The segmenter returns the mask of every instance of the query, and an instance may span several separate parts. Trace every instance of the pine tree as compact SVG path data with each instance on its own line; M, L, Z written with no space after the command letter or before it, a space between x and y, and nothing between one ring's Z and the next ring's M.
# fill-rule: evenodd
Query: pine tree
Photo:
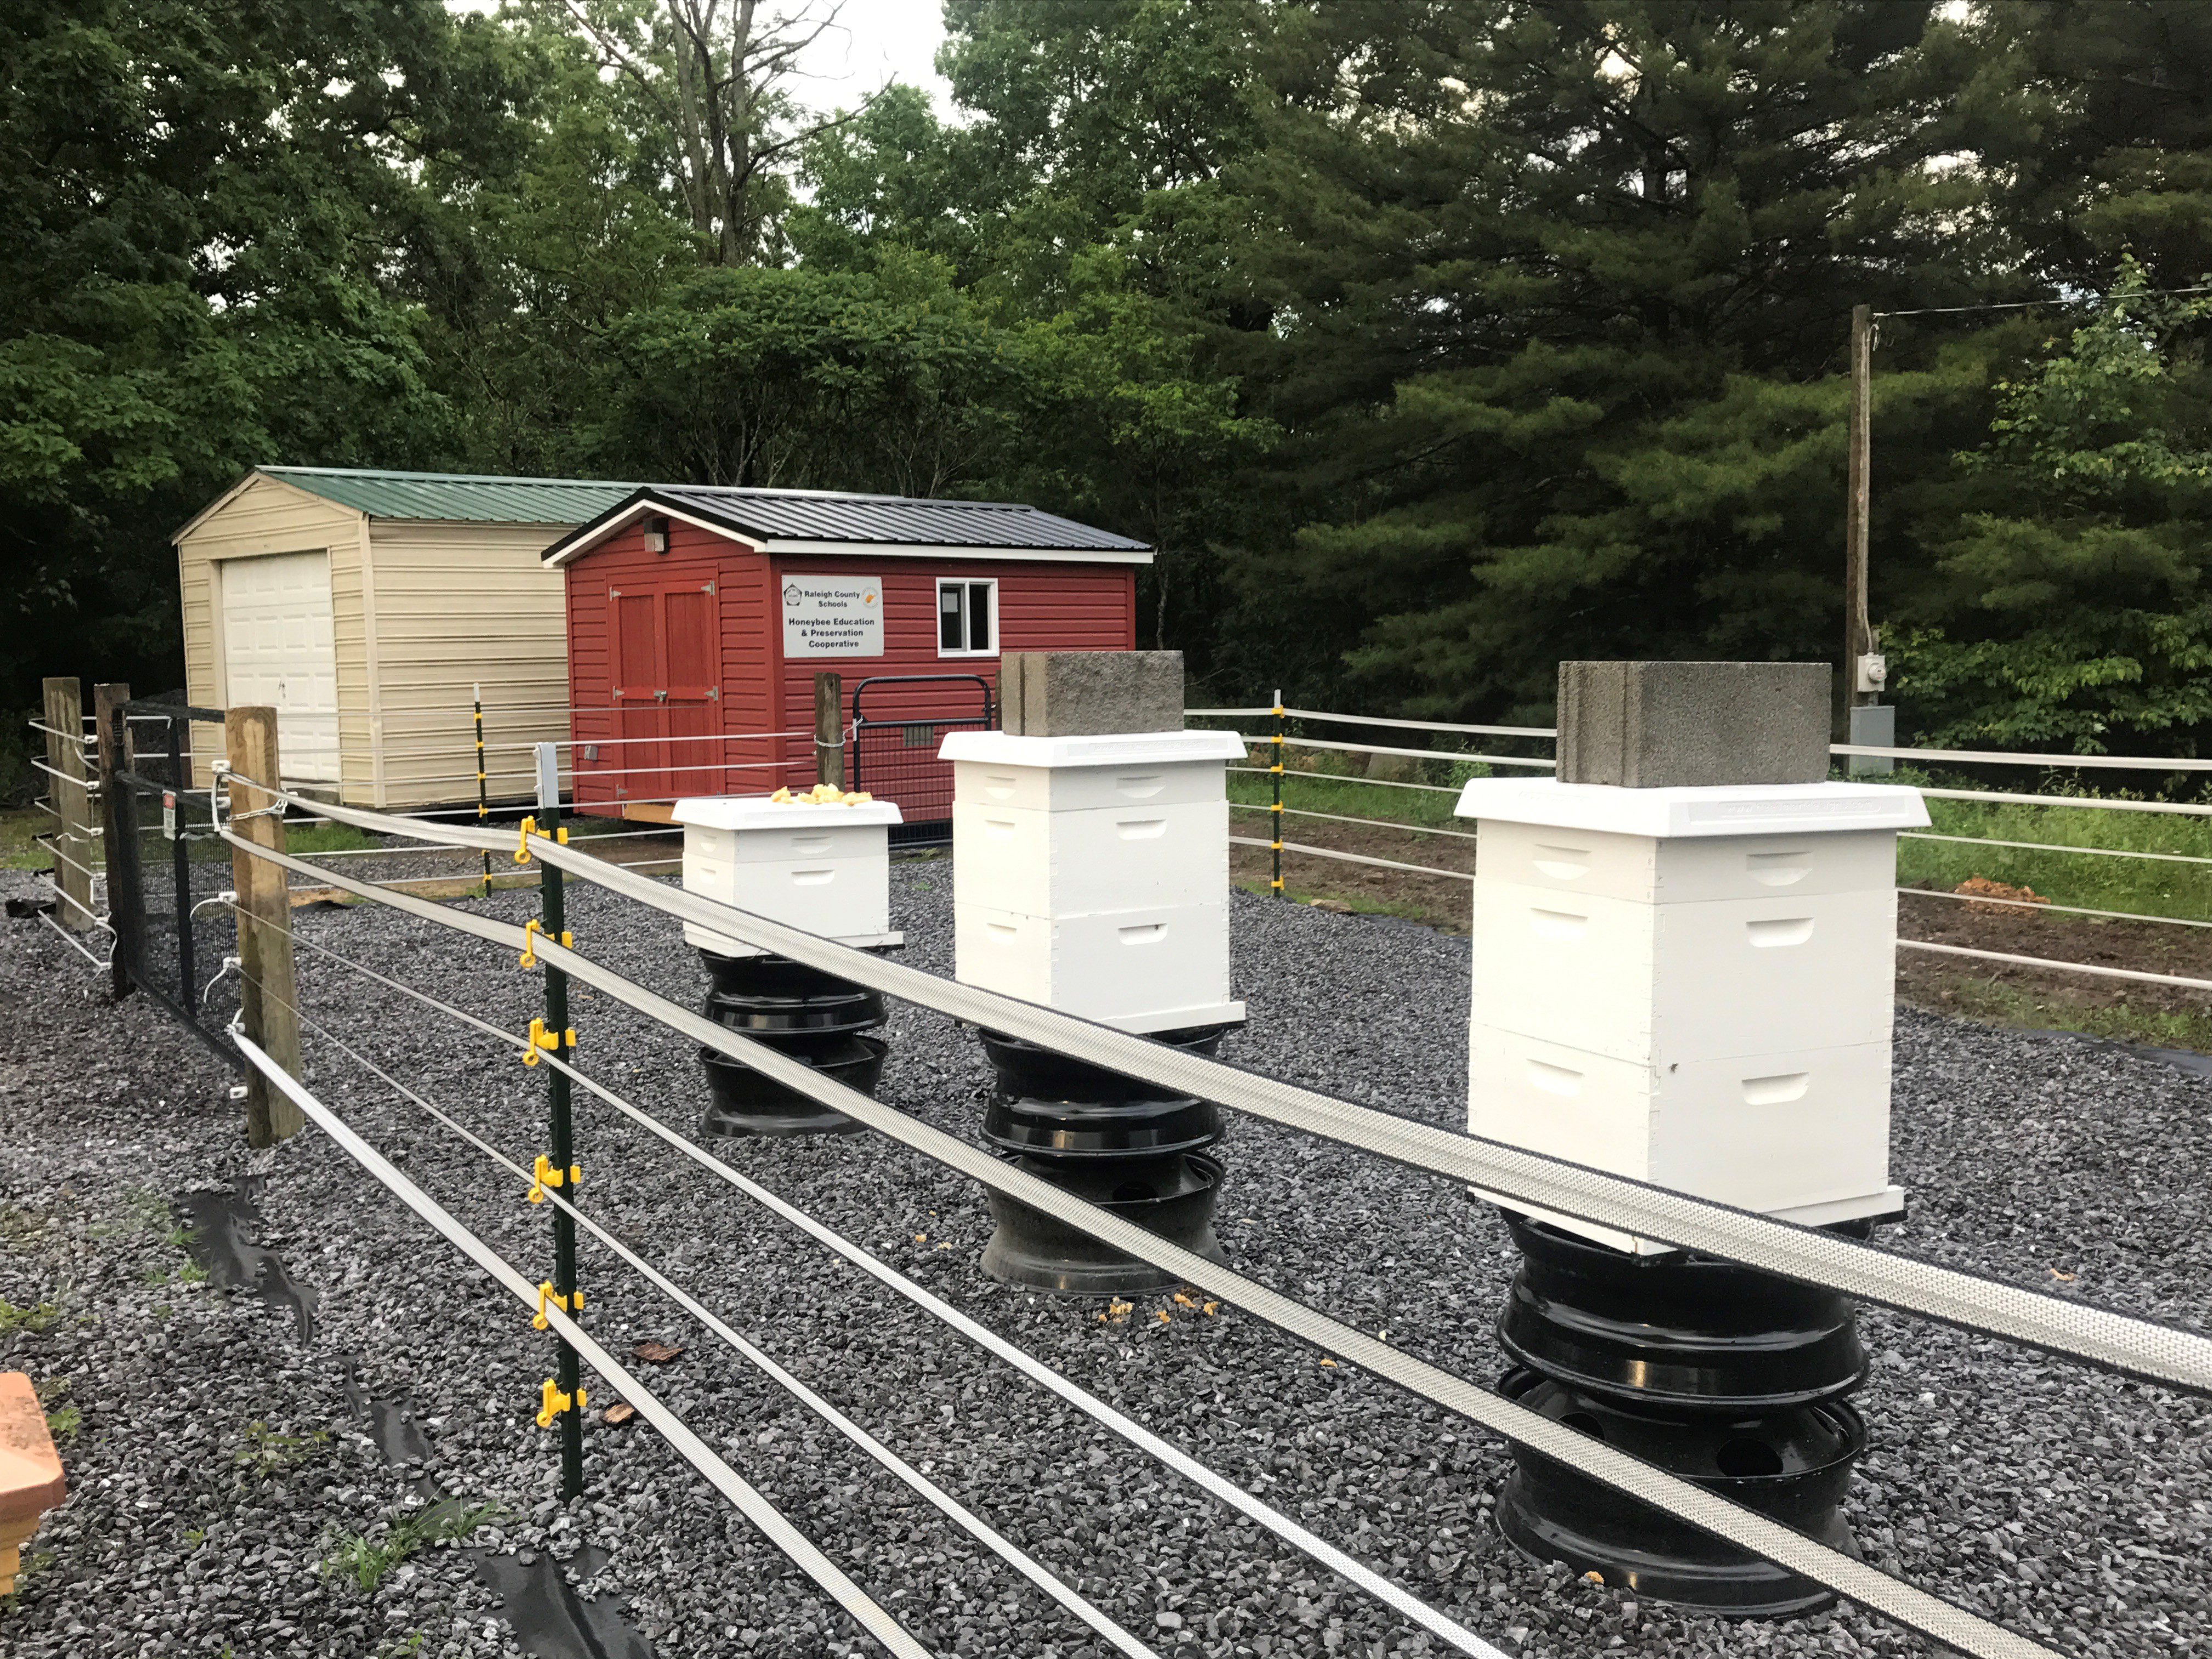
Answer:
M1249 278L1277 318L1249 366L1266 377L1299 487L1328 521L1245 555L1245 584L1349 659L1348 696L1435 714L1541 712L1563 656L1833 657L1840 634L1842 349L1850 307L1972 300L1999 256L1975 215L1979 180L1942 165L1978 109L2007 95L2006 70L1986 35L1942 18L1926 0L1583 0L1443 5L1368 0L1285 18L1265 152L1231 179L1250 213ZM1928 362L1919 395L1973 374Z

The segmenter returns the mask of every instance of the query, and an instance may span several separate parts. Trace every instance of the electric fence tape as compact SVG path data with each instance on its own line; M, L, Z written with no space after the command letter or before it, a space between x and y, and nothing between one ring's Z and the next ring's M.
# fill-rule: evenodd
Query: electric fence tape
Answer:
M764 1498L709 1449L688 1426L556 1305L548 1304L541 1310L553 1328L770 1541L838 1602L869 1634L901 1659L933 1659L933 1655ZM536 1287L434 1200L417 1188L249 1038L234 1028L231 1036L247 1060L348 1153L477 1266L528 1306L539 1307Z
M576 952L540 937L535 950L577 981L989 1188L1254 1314L1327 1353L1340 1357L1510 1440L1796 1572L1905 1626L1978 1659L2046 1659L2054 1651L1792 1529L1514 1403L1078 1199L981 1150L936 1130L630 981ZM514 950L524 942L523 928L358 884L361 894ZM823 940L714 903L714 924L799 961L822 957ZM978 994L986 1013L1044 1012L989 994ZM289 866L298 861L231 836L253 854ZM1247 1083L1261 1080L1228 1066L1207 1068ZM1104 1030L1054 1015L1079 1034ZM341 809L374 829L380 815ZM639 878L666 907L672 895ZM1018 1026L992 1017L988 1024L1025 1036ZM897 972L941 988L945 983L902 969ZM548 843L533 849L539 856L568 851ZM1139 1048L1148 1046L1114 1032L1111 1036Z

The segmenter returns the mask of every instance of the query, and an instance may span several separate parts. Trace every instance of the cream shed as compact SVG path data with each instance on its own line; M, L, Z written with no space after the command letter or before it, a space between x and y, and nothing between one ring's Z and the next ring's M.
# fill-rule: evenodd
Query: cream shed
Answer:
M398 808L474 799L476 790L471 722L471 688L482 685L495 799L526 793L529 757L515 745L569 737L564 576L540 562L544 548L633 493L633 483L301 467L259 466L176 532L189 700L202 706L271 705L278 709L283 765L289 779L356 805Z

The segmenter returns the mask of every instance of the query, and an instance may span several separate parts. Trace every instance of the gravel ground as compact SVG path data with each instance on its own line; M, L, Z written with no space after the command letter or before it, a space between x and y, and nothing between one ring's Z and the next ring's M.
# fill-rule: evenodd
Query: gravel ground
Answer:
M595 1579L664 1656L857 1652L857 1633L646 1429L592 1426L586 1503L557 1504L551 1441L531 1423L550 1349L507 1302L312 1130L249 1166L220 1065L149 1006L111 1007L81 963L38 923L9 923L0 977L16 1036L0 1061L0 1364L27 1369L81 1419L65 1449L74 1495L47 1524L0 1631L9 1655L517 1653L462 1549L426 1549L368 1593L317 1568L343 1540L405 1510L422 1477L501 1515L477 1540L532 1560L605 1550ZM980 1196L910 1152L860 1137L723 1145L723 1157L1502 1645L1526 1656L1919 1653L1924 1645L1850 1608L1804 1620L1733 1625L1682 1614L1526 1563L1500 1541L1488 1516L1507 1460L1491 1438L1225 1308L1212 1317L1148 1297L1126 1319L993 1285L975 1267L989 1225ZM587 1205L723 1315L1161 1650L1235 1655L1430 1653L1436 1644L880 1290L595 1101L577 1115ZM1865 1320L1877 1367L1861 1400L1875 1437L1850 1504L1872 1559L2073 1654L2147 1656L2212 1647L2205 1403L1877 1312ZM2201 1328L2208 1325L2212 1095L2170 1066L2090 1045L1905 1014L1898 1037L1896 1164L1915 1209L1885 1240L1906 1252ZM586 1242L587 1323L619 1353L648 1336L688 1350L651 1379L692 1424L938 1652L1100 1654L1097 1641ZM1501 1368L1488 1328L1514 1264L1499 1224L1449 1184L1246 1120L1230 1138L1221 1229L1239 1267L1443 1364L1488 1380ZM1251 1022L1224 1056L1354 1099L1449 1124L1462 1121L1468 944L1415 926L1236 896L1236 950ZM543 1079L471 1033L301 949L310 1014L526 1163L541 1145ZM307 1071L317 1091L528 1274L544 1272L547 1223L513 1182L311 1033ZM519 1030L538 990L507 955L385 910L303 910L299 933ZM257 1172L262 1238L321 1299L307 1342L291 1310L190 1281L168 1200ZM706 1099L690 1048L588 994L575 1007L586 1067L687 1130ZM971 1138L989 1074L971 1037L922 1010L896 1012L883 1098ZM687 1002L705 981L673 924L585 890L570 904L581 949ZM911 965L950 973L950 866L898 865L893 897ZM370 1392L411 1399L431 1451L421 1468L387 1466L346 1399L353 1357ZM484 907L519 921L535 896L510 892Z

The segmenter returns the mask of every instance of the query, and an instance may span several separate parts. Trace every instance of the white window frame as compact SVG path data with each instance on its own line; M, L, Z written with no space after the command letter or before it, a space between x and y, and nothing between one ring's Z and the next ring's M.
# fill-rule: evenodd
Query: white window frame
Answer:
M963 576L938 578L935 584L937 598L933 625L939 659L975 659L995 658L1000 655L1000 621L999 593L1000 583L997 578ZM963 599L963 636L973 638L972 621L965 608L975 587L988 588L991 645L983 648L950 648L943 643L944 592L949 586L968 590Z

